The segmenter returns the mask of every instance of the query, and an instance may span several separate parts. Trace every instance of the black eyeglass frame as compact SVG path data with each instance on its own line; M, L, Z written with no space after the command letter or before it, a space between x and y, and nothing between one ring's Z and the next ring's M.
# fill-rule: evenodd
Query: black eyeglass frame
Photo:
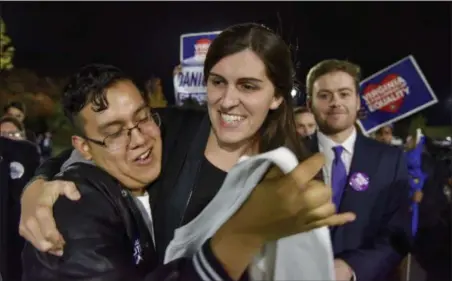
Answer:
M79 135L80 137L89 141L95 144L103 147L108 148L108 144L107 146L106 141L109 137L111 137L115 134L111 134L107 136L102 140L102 141L90 138L85 135ZM127 147L130 143L131 138L130 138L132 130L137 129L142 133L139 128L140 125L142 121L138 121L133 127L129 128L124 128L123 131L127 131L127 135L129 136L129 143L125 146ZM160 129L161 123L161 119L159 114L154 112L151 112L150 117L151 121L154 122Z

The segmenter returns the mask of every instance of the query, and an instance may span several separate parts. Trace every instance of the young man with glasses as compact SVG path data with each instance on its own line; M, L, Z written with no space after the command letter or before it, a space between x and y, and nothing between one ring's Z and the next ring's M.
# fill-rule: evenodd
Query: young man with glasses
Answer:
M146 101L131 80L120 71L111 67L94 65L85 68L71 79L64 91L62 101L65 113L76 129L76 135L72 136L72 143L75 149L80 152L84 159L93 163L79 163L72 165L56 177L74 181L83 195L83 199L76 203L62 198L56 202L54 209L59 212L55 217L58 225L61 229L66 241L62 257L56 257L37 251L31 244L26 244L23 254L23 280L101 280L92 278L98 277L104 280L142 280L155 265L155 258L149 209L149 196L146 191L147 185L156 179L160 172L162 144L159 127L160 121L159 116L151 112Z

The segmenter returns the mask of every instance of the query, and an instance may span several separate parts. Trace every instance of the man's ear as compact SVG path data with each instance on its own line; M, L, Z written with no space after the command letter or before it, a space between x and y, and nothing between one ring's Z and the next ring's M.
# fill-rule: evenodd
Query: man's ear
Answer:
M92 157L89 144L88 144L87 140L79 136L73 135L71 139L72 139L72 143L73 147L79 151L85 160L92 160Z

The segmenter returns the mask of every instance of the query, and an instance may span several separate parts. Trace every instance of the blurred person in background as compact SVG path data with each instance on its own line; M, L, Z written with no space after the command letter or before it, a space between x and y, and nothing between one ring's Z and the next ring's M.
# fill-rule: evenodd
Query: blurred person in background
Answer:
M23 103L15 101L8 103L4 108L4 114L15 118L21 122L24 122L25 118L25 107Z
M43 138L44 140L44 135L41 133L40 133L37 135L36 142L38 149L39 153L41 156L41 161L42 159L42 153L41 149Z
M295 109L294 113L297 132L300 136L304 138L312 136L315 133L317 126L314 116L307 107L300 107Z
M23 124L25 120L26 116L26 109L24 104L20 102L16 101L13 101L9 103L4 107L4 115L6 116L10 116L15 118ZM36 143L36 137L35 133L25 128L25 135L28 140L34 143Z
M389 145L392 145L393 137L393 126L389 125L387 125L378 129L375 135L376 137L374 138L378 141L385 143Z
M28 141L15 140L10 138L0 137L0 272L5 280L10 281L17 281L21 280L21 253L24 243L23 238L19 235L18 230L20 215L20 197L26 184L33 176L40 162L39 155L36 145Z
M50 132L46 132L40 144L40 148L42 160L45 160L52 156L53 146L52 137L52 133Z
M426 272L427 277L426 281L448 281L452 280L451 271L451 251L452 247L451 243L452 193L452 150L446 147L442 147L436 144L429 137L425 137L425 149L422 155L422 171L426 174L426 179L422 191L422 196L419 205L419 217L413 252L415 259Z
M408 167L408 171L410 176L410 187L411 185L410 195L409 195L412 200L411 210L412 214L412 232L413 236L415 235L418 227L418 218L419 214L418 205L421 202L423 194L422 191L427 175L423 172L422 167L422 155L424 148L425 137L422 134L421 129L417 129L415 137L410 136L408 139L409 140L405 146L405 153L407 160Z
M9 138L15 140L24 140L25 138L25 130L23 124L17 119L11 116L6 116L0 119L0 136L7 138Z

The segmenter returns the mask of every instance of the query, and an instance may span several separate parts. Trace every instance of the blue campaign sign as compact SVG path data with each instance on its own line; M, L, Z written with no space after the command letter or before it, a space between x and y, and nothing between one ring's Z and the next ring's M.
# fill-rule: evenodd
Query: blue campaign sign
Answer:
M180 59L182 67L180 72L174 78L175 99L177 105L183 105L184 101L189 98L198 100L197 101L201 104L205 102L206 98L206 87L203 74L204 61L209 47L211 43L218 35L222 31L216 31L212 32L206 32L186 34L181 35L180 40Z
M365 112L366 118L357 122L363 132L367 135L377 130L382 127L393 123L409 116L424 109L425 108L437 103L437 98L431 88L413 56L409 56L376 73L367 78L360 83L361 105Z
M212 32L206 32L185 34L181 35L180 40L180 61L184 64L188 64L192 65L195 64L203 64L206 54L211 42L214 40L221 31L214 31Z

